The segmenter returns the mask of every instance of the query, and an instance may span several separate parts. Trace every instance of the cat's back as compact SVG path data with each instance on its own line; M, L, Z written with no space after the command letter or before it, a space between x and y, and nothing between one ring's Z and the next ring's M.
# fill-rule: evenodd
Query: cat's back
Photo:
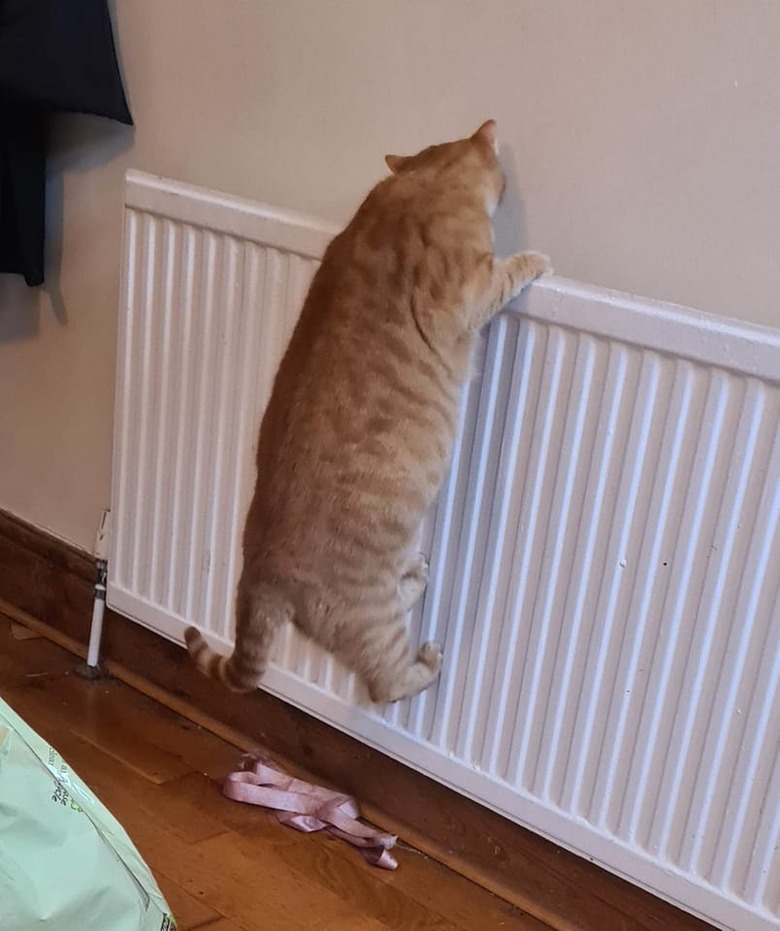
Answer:
M423 401L434 401L438 390L449 394L453 377L457 382L464 373L454 370L452 347L431 345L420 325L419 313L434 304L441 314L461 300L462 278L468 275L471 256L490 246L484 217L457 204L457 193L424 188L416 179L390 177L374 187L349 224L330 244L312 283L299 320L278 373L271 404L288 415L276 421L276 429L292 436L300 420L310 429L327 436L332 431L319 431L307 418L322 416L338 436L350 425L361 425L361 415L376 411L377 393L383 408L395 397L419 390Z
M349 497L360 482L371 476L391 494L405 485L413 490L418 463L440 457L454 428L459 387L445 362L420 334L412 312L416 293L425 293L425 228L411 192L385 181L371 193L346 229L332 241L314 278L299 319L278 372L259 437L257 503L265 513L262 521L271 533L273 525L301 520L299 511L308 510L310 525L335 496Z
M253 539L268 541L300 539L300 546L335 533L345 514L372 528L376 512L406 510L418 512L429 504L442 477L455 434L461 385L468 371L470 339L443 340L426 332L426 320L453 312L463 300L463 288L475 261L491 249L490 228L482 200L474 197L468 179L447 177L439 181L423 171L411 176L392 176L379 183L368 195L347 227L331 243L316 274L279 370L260 433L257 457L258 481L250 518Z

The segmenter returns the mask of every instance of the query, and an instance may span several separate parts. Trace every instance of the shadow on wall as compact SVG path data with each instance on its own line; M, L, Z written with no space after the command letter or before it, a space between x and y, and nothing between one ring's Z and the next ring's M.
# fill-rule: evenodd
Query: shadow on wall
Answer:
M526 232L525 211L513 155L508 145L501 145L499 152L499 159L506 176L506 186L503 199L494 217L495 241L494 251L498 257L504 258L528 248L526 241Z
M45 270L45 283L39 287L28 287L20 275L0 274L0 344L34 338L38 335L41 312L49 306L56 321L65 326L68 321L67 309L60 288L64 218L64 180L67 175L85 172L110 162L133 145L134 128L98 117L78 114L63 114L52 116L47 157ZM78 205L71 204L70 209L78 209Z
M85 172L109 162L133 146L134 128L94 116L75 114L53 116L47 162L45 284L35 288L28 287L21 276L0 274L0 344L36 338L39 331L41 314L49 309L59 324L66 325L68 321L67 308L60 289L64 216L64 180L67 175ZM526 248L525 212L513 156L508 146L501 146L500 157L507 181L504 197L494 219L496 232L495 251L498 256L505 257ZM77 203L69 209L79 209Z

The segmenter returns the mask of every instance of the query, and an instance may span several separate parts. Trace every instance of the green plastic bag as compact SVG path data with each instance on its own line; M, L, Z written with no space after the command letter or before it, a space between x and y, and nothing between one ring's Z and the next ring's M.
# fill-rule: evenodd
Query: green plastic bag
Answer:
M5 931L31 931L38 928L67 931L175 931L175 923L151 873L120 824L70 768L67 763L0 698L0 930Z

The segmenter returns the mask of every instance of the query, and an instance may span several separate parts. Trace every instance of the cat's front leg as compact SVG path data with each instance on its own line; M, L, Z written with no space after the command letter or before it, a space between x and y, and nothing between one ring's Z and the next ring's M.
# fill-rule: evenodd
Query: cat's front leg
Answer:
M553 270L549 257L545 254L534 251L530 251L514 255L505 260L501 260L510 281L510 293L507 302L518 295L531 282L542 275L551 274Z
M510 301L519 295L524 288L537 278L553 271L547 255L532 251L528 251L503 259L491 257L485 270L481 290L472 308L470 323L472 330L478 330L487 323Z

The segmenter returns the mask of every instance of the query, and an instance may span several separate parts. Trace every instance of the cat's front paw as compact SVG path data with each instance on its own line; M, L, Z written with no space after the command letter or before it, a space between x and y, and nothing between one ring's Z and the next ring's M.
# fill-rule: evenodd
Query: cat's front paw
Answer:
M418 653L418 659L430 668L432 672L438 672L441 667L443 656L441 647L436 641L428 641L421 646Z
M524 264L526 268L528 277L533 279L541 276L545 274L551 274L553 270L549 256L535 251L530 251L522 254L521 258L525 260Z

